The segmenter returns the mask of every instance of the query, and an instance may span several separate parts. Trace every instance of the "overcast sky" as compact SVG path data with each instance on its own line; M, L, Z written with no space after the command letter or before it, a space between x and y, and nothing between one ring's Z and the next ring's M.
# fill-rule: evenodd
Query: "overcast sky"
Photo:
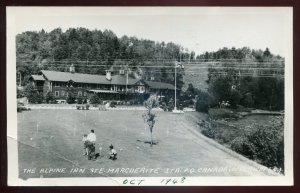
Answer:
M238 48L246 46L255 49L260 49L264 50L267 46L272 53L284 56L287 51L286 46L286 42L290 40L292 24L292 8L226 8L190 7L131 7L89 7L85 8L73 7L34 7L8 7L8 17L15 21L10 27L15 27L16 34L26 31L39 31L43 29L48 32L59 27L64 31L71 27L84 27L92 30L97 29L101 30L110 29L119 37L124 35L157 41L172 42L177 43L190 50L194 50L198 54L208 51L215 51L223 47L234 47Z

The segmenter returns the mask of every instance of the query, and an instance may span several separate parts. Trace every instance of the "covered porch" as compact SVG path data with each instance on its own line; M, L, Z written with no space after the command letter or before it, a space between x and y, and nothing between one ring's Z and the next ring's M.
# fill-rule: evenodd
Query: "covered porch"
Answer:
M114 101L118 102L123 101L123 102L132 101L139 101L139 103L143 102L143 101L147 100L150 94L148 93L137 93L121 91L108 90L94 89L87 89L87 91L89 94L89 95L93 94L97 94L100 99L104 101Z

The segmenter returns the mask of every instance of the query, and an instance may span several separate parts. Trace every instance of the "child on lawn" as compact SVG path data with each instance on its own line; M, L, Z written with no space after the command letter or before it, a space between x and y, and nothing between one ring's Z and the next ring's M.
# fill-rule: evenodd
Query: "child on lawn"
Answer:
M110 150L109 155L109 159L116 160L117 158L117 153L113 146L114 145L111 145L109 146Z
M87 142L87 134L84 134L83 137L82 141L83 143L83 148L84 152L83 150L83 155L88 155Z

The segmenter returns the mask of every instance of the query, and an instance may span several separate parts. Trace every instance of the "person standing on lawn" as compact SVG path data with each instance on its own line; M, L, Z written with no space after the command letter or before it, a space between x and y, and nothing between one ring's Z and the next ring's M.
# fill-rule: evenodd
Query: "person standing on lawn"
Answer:
M84 134L83 137L82 141L83 143L83 148L84 152L83 150L83 155L88 155L88 150L87 143L88 145L87 138L87 134Z
M92 129L90 133L88 134L87 139L88 141L94 144L95 144L96 140L96 136L93 129Z
M88 136L87 135L88 146L87 144L89 152L88 155L88 159L90 160L92 160L90 159L95 160L95 150L96 136L93 129L92 129Z

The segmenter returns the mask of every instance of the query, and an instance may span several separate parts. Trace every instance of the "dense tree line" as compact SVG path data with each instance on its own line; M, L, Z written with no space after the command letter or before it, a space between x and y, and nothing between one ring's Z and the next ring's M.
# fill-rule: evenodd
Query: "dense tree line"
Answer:
M206 103L211 107L219 105L224 101L229 103L232 108L235 108L239 105L251 108L256 108L272 110L284 110L284 60L282 57L273 55L267 47L265 51L259 50L251 50L245 47L238 50L234 48L230 49L226 48L221 49L216 52L208 52L196 57L215 63L209 68L208 79L208 86L209 84L207 99Z
M229 101L232 106L242 105L248 107L262 108L274 110L283 109L284 93L284 79L278 75L285 75L281 68L284 67L283 57L273 55L268 48L264 51L260 50L252 50L248 47L238 48L222 48L215 52L207 52L196 56L194 52L190 52L179 45L172 43L158 42L126 36L118 37L110 30L91 30L84 28L71 28L63 32L59 27L49 32L42 30L38 32L32 31L25 32L16 36L17 56L17 73L22 75L22 85L26 85L27 81L31 74L37 74L40 70L45 69L61 71L68 71L71 64L75 64L76 72L95 74L104 74L105 70L109 69L113 66L116 71L122 67L130 70L130 76L141 77L147 80L153 80L174 83L174 61L199 61L217 64L209 67L208 80L208 94L201 98L201 104L205 103L204 99L207 100L208 106L214 106L223 101ZM182 77L184 73L184 69L178 69L177 84L180 89L183 84ZM191 101L191 96L187 98Z
M70 65L74 64L76 68L76 72L95 74L104 74L106 69L110 69L113 65L117 71L123 65L125 69L129 68L131 76L138 76L150 80L162 81L172 83L174 82L174 75L173 71L174 61L194 57L194 52L188 53L179 45L173 43L157 42L154 41L125 36L119 38L111 30L91 30L84 28L71 28L64 32L59 27L49 32L42 30L38 32L34 31L29 31L16 35L17 63L17 73L21 74L24 81L21 85L25 85L30 75L38 73L41 69L45 69L61 71L68 71ZM182 87L182 77L183 69L178 74L178 86ZM160 66L157 68L151 68L145 66ZM171 68L162 68L162 66L167 67Z

